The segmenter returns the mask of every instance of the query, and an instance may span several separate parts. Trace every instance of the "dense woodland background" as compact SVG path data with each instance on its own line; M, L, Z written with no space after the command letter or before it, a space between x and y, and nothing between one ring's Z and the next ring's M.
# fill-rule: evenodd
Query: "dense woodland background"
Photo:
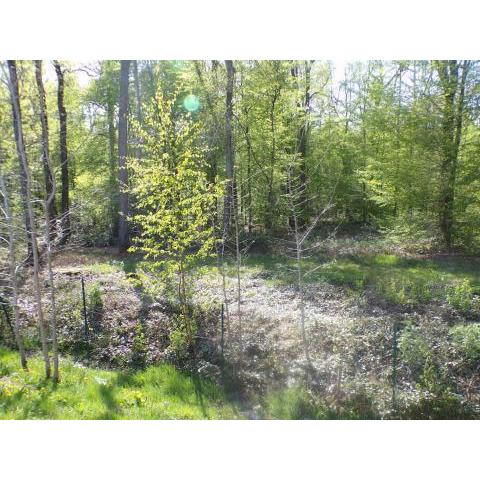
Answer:
M478 65L471 61L374 61L346 64L340 73L330 61L234 61L229 69L221 61L140 61L124 62L124 81L129 85L121 98L121 66L119 61L103 61L88 66L59 61L51 68L45 84L51 163L58 187L50 216L70 214L73 240L86 245L115 245L119 242L120 200L119 156L141 158L146 141L135 127L146 129L159 113L152 111L160 98L172 103L168 114L175 127L188 120L200 131L195 146L203 150L205 174L212 183L232 178L235 185L236 210L242 231L276 234L286 231L291 221L286 199L288 169L294 165L305 186L305 198L309 199L302 212L305 222L331 202L325 222L371 226L407 240L417 240L429 249L479 252L477 174L479 100ZM40 109L34 62L19 61L17 69L25 148L32 175L33 198L42 200L48 187L43 170ZM5 63L1 92L2 172L9 177L9 190L20 192L18 164ZM119 151L124 133L119 118L123 100L128 106L127 153ZM226 98L230 89L232 111L226 116ZM164 144L164 152L178 147ZM17 212L21 197L11 207ZM135 201L130 199L131 212L135 212ZM59 126L62 114L65 118L64 127Z

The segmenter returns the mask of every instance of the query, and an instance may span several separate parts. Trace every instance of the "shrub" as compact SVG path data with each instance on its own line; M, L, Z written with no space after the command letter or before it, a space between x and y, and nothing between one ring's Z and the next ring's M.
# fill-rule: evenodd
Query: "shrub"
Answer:
M90 288L88 292L87 303L87 309L90 325L92 327L96 330L98 330L100 317L102 312L103 304L101 296L101 290L99 285L96 281Z
M133 341L132 352L132 363L134 367L143 368L146 364L146 356L147 346L143 329L142 322L138 321L135 327L135 332Z
M471 368L476 367L480 361L480 324L476 323L477 324L461 325L457 325L450 330L453 344L462 357Z
M446 296L448 304L463 313L468 313L475 307L473 289L468 279L464 279L463 282L454 284L447 287Z
M414 326L407 326L401 334L398 342L398 346L401 358L412 372L417 375L422 374L427 359L431 352L431 347L429 343L418 327Z
M174 327L170 333L169 337L170 341L170 349L174 352L178 359L181 359L189 356L195 346L195 339L198 327L194 317L181 314L177 314L174 319Z
M470 419L475 418L474 412L464 403L460 397L447 390L437 395L433 395L428 392L423 392L415 402L409 404L400 414L401 418L406 419L426 420L431 419L439 420Z
M431 286L421 279L414 279L394 275L387 280L383 279L376 284L376 291L388 301L398 305L416 305L431 301L433 296Z
M434 359L432 353L428 352L425 359L416 389L418 393L416 399L405 407L400 413L401 418L412 419L463 419L474 418L475 414L460 396L452 392L449 386L448 378L445 374L445 370L441 368L438 358Z
M426 358L422 373L421 373L418 387L425 390L431 394L439 396L445 392L445 385L442 378L439 370L437 366L433 360L431 353L429 352Z

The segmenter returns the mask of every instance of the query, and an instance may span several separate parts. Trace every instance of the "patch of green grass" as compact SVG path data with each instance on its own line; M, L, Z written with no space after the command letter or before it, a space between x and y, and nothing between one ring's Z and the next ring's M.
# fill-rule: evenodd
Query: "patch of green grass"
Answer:
M435 300L447 299L448 288L455 285L462 285L463 291L457 286L450 294L452 306L456 307L455 302L462 305L473 296L480 294L480 259L457 257L415 259L391 254L372 254L370 255L360 255L340 256L333 258L322 255L313 255L303 261L302 266L306 281L312 283L323 282L346 287L359 293L369 290L390 303L404 305L417 305ZM291 285L296 283L296 266L295 259L278 255L257 255L247 255L243 261L244 268L252 273L260 274L271 284ZM233 263L227 263L227 274L231 274ZM468 289L464 286L468 281Z
M100 275L104 275L114 273L118 271L119 269L116 265L109 262L96 262L96 263L83 267L83 270L87 271L87 272Z
M265 398L265 411L267 418L274 419L294 420L311 419L323 419L328 418L328 412L323 405L317 405L309 396L306 391L299 387L294 387L276 392L272 392Z
M240 417L235 405L229 401L224 391L211 382L197 376L183 373L168 364L153 366L141 371L133 372L115 372L83 367L66 360L61 360L61 382L57 385L43 379L44 372L41 357L34 357L29 360L29 372L20 369L18 353L0 348L0 419L231 419Z

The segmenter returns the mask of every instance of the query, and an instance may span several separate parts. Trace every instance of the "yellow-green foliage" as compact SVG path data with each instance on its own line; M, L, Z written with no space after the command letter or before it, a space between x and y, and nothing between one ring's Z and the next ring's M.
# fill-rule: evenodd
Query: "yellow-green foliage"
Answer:
M474 368L478 367L478 364L480 360L480 323L473 323L475 324L457 325L451 329L450 333L455 347L465 361Z
M208 182L205 156L206 150L201 141L199 124L193 121L190 114L174 115L174 110L177 94L170 98L165 98L160 88L150 103L145 106L144 123L135 127L136 135L141 139L143 156L141 160L131 159L129 165L132 171L131 184L131 193L136 200L137 213L133 215L133 221L138 225L140 232L134 240L135 246L131 249L142 251L148 259L154 259L154 266L161 266L167 277L186 270L195 260L206 257L212 252L215 242L215 238L211 218L215 210L216 198L220 193L219 186Z
M449 304L461 311L467 312L474 308L475 306L473 302L474 298L473 289L468 279L464 279L462 282L458 282L448 287L446 297Z

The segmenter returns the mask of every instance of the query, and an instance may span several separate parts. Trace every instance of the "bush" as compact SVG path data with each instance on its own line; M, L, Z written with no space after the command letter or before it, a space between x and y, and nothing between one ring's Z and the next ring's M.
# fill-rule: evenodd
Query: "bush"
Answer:
M191 352L195 347L195 339L197 332L197 324L195 320L192 316L186 316L182 314L177 314L174 319L174 327L169 335L171 349L175 354L178 359L182 359L187 358Z
M102 312L103 306L101 295L101 290L99 285L96 281L90 288L88 292L87 301L87 306L88 318L90 325L94 330L98 330L100 326L100 320Z
M464 279L463 282L454 284L448 287L447 286L446 296L448 304L463 313L469 313L477 307L476 303L474 299L473 289L468 279Z
M450 330L453 344L459 353L469 366L473 368L477 366L480 361L480 324L476 323L477 324L461 325L457 325Z
M401 418L405 419L420 420L426 420L430 419L435 420L472 419L476 417L474 412L462 401L460 397L447 390L438 395L433 395L428 392L423 392L416 402L409 404L400 414Z
M376 284L376 291L387 300L395 304L407 306L407 305L414 306L423 303L431 302L433 295L431 285L426 282L422 279L408 278L404 276L398 276L396 275L391 277L387 280L383 279Z
M144 333L142 323L141 321L138 321L135 327L135 335L133 340L132 353L132 363L134 367L144 368L146 364L146 355L147 347Z
M413 326L407 326L401 334L398 342L398 346L401 358L414 375L420 375L423 371L424 367L431 352L431 347L424 334L420 331L419 327Z

